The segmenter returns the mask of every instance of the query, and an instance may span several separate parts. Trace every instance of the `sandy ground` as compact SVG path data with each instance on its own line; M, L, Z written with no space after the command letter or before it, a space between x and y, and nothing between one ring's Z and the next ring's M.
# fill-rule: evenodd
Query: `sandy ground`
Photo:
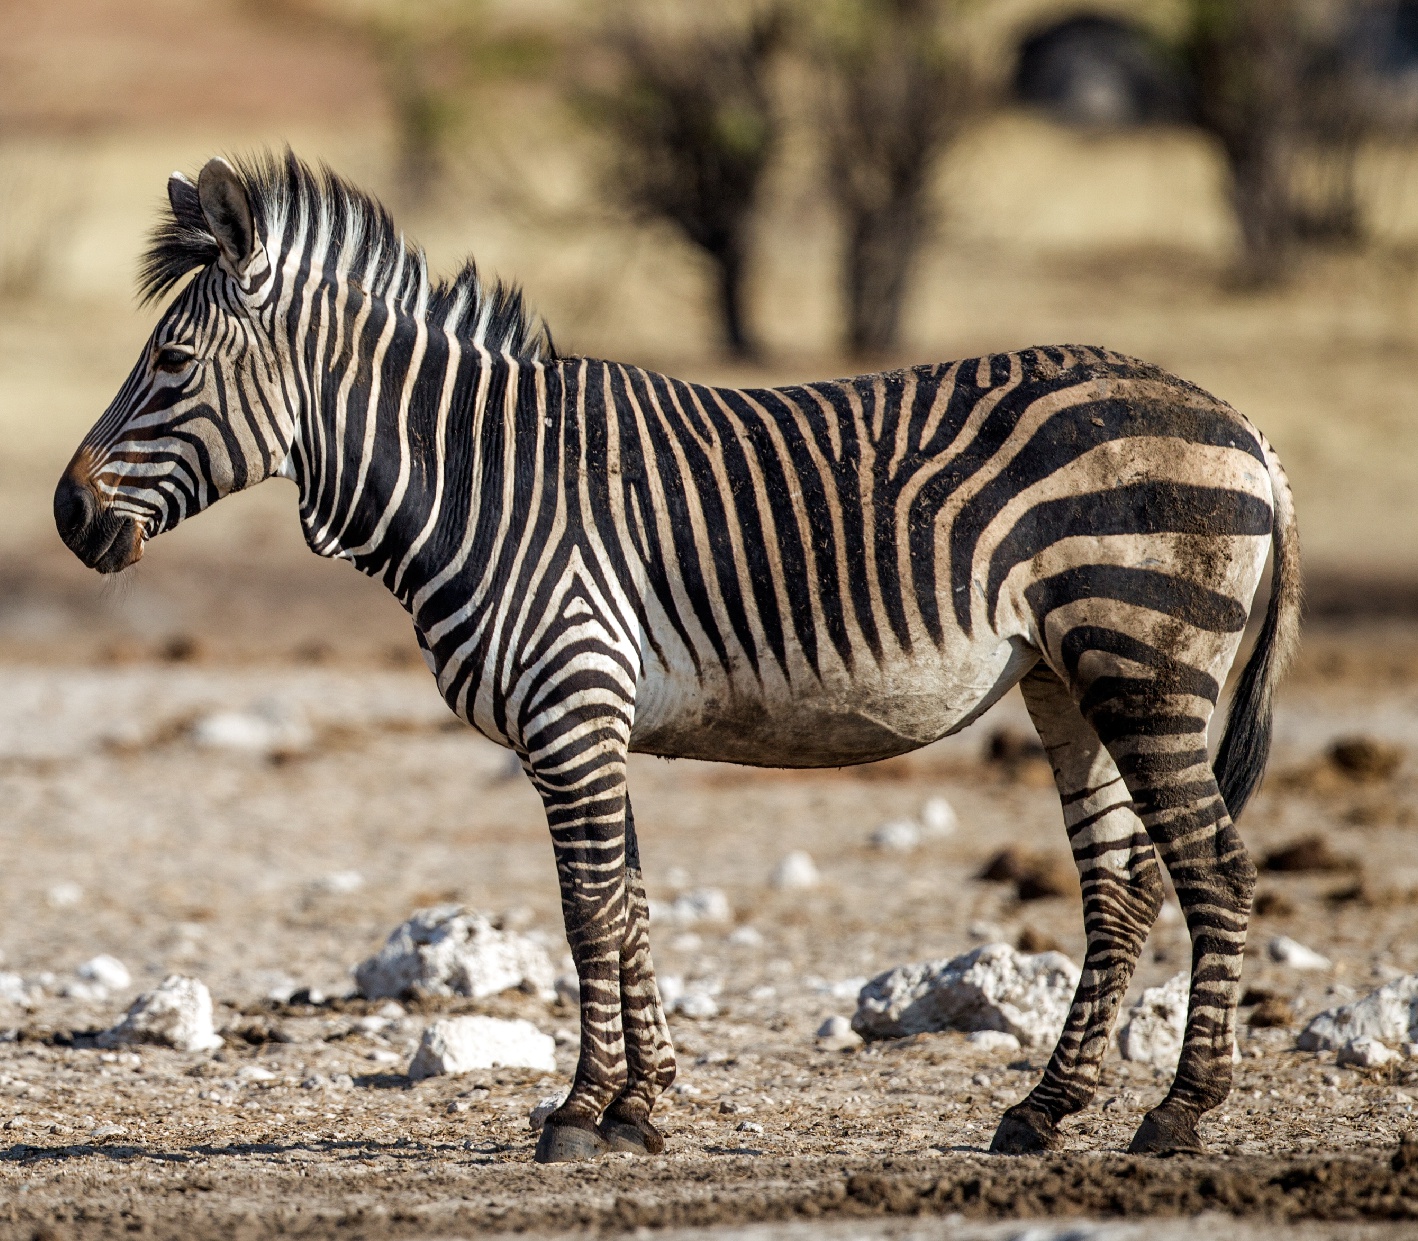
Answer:
M1012 697L972 731L905 759L855 771L788 774L637 758L631 778L651 897L708 884L728 894L733 922L655 930L659 971L720 986L718 1018L672 1020L681 1077L660 1111L670 1144L663 1158L548 1170L531 1165L530 1107L563 1086L576 1056L573 1011L520 993L391 1009L351 998L348 971L415 907L453 899L543 933L557 960L564 956L550 851L535 797L501 752L451 720L425 674L367 666L232 665L200 660L96 667L34 662L0 667L0 841L0 941L5 967L43 986L33 1009L0 1009L0 1236L225 1235L452 1235L471 1230L726 1223L819 1214L1188 1215L1210 1208L1262 1220L1418 1218L1418 1173L1391 1174L1387 1159L1413 1118L1418 1070L1356 1071L1293 1048L1295 1028L1245 1028L1235 1093L1202 1127L1214 1159L1139 1162L1119 1154L1144 1110L1165 1090L1164 1074L1110 1055L1096 1105L1066 1125L1067 1153L1048 1159L1002 1160L984 1156L998 1114L1034 1082L1048 1049L987 1055L953 1032L830 1052L813 1039L825 1016L850 1013L861 980L898 963L954 955L987 938L1055 943L1078 960L1083 942L1076 896L1020 902L1008 887L974 879L987 857L1011 842L1063 856L1057 803L1040 762L1006 767L983 758L990 731L1026 722ZM1361 783L1339 775L1323 756L1334 737L1360 731L1418 754L1418 682L1404 669L1398 637L1320 637L1280 707L1273 774L1242 825L1257 855L1317 830L1360 872L1262 876L1271 912L1256 919L1246 983L1293 1001L1299 1020L1418 968L1417 769ZM440 1010L524 1017L558 1038L558 1073L501 1071L410 1082L403 1072L423 1026ZM214 1053L94 1048L91 1034L115 1022L135 993L177 970L211 986L227 1045ZM274 757L198 746L192 727L215 711L254 708L309 726L309 745ZM871 848L870 829L943 794L958 810L959 830L906 855ZM105 951L133 970L134 987L101 1000L65 996L79 963ZM1153 931L1133 993L1186 967L1185 931L1175 918ZM816 857L824 882L810 892L775 892L765 882L775 861L795 847ZM1326 954L1333 969L1299 973L1268 962L1264 946L1283 932ZM326 992L323 1005L276 1003L266 997L296 985Z

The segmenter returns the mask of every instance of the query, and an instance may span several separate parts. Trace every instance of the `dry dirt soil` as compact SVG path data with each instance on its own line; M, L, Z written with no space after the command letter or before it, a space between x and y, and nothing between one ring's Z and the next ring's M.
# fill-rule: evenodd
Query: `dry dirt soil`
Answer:
M1153 1161L1121 1154L1143 1111L1165 1091L1165 1074L1109 1055L1096 1105L1066 1125L1067 1150L1050 1158L998 1159L985 1154L998 1114L1034 1082L1048 1049L986 1054L955 1032L830 1051L813 1037L827 1015L850 1014L860 981L898 963L954 955L989 937L1082 954L1077 894L1022 901L1012 887L975 878L995 851L1012 844L1066 860L1057 804L1041 759L990 760L990 737L1026 725L1021 704L1010 698L971 731L907 758L853 771L787 774L637 758L632 777L651 897L708 884L728 894L731 922L654 929L659 971L720 986L717 1018L672 1018L681 1076L659 1112L669 1143L664 1157L551 1168L533 1165L529 1109L565 1084L576 1054L573 1011L524 994L387 1007L350 998L349 972L412 908L454 899L543 934L557 961L564 957L550 849L535 797L499 751L450 719L425 673L353 659L251 664L166 645L83 666L33 658L0 666L0 966L38 984L32 1008L0 1004L0 1237L454 1236L487 1230L617 1229L869 1217L925 1216L962 1237L965 1219L1168 1216L1235 1214L1261 1229L1303 1219L1347 1228L1314 1236L1401 1235L1418 1221L1418 1168L1395 1172L1390 1161L1418 1099L1418 1068L1360 1072L1294 1049L1294 1034L1312 1014L1418 967L1418 866L1412 858L1418 786L1418 642L1410 629L1371 627L1315 634L1281 703L1272 775L1241 826L1258 857L1314 832L1330 842L1332 870L1264 873L1245 982L1289 1005L1294 1025L1243 1025L1235 1093L1203 1126L1210 1157ZM498 1071L410 1082L403 1071L425 1023L444 1010L524 1017L558 1038L558 1073ZM116 1022L134 995L175 971L209 984L226 1044L214 1053L96 1048L92 1034ZM312 740L294 750L265 754L199 747L192 726L214 711L252 707L307 722ZM947 796L959 815L955 834L901 854L870 847L868 835L884 819L913 815L929 796ZM1153 931L1132 994L1186 968L1186 931L1175 916ZM74 994L75 967L101 951L127 963L134 986L103 998ZM1334 739L1358 732L1395 749L1364 777L1326 757ZM810 851L823 875L815 890L775 892L766 878L789 849ZM1302 973L1269 962L1266 945L1286 933L1329 957L1333 968ZM323 1003L273 1002L294 985L326 994Z

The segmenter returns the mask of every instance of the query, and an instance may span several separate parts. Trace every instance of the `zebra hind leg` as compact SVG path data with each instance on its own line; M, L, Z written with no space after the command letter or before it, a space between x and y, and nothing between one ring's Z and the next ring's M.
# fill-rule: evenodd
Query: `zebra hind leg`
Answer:
M991 1151L1012 1154L1035 1153L1059 1146L1058 1121L1085 1108L1092 1099L1116 1013L1163 897L1156 853L1135 813L1122 774L1058 676L1042 661L1021 682L1022 693L1053 768L1071 848L1081 878L1087 946L1083 969L1066 1023L1042 1078L1025 1099L1006 1111L992 1141Z
M1192 940L1191 981L1188 1015L1180 1061L1167 1097L1146 1115L1129 1148L1131 1153L1165 1153L1203 1150L1196 1125L1203 1114L1223 1102L1231 1090L1235 1019L1246 934L1256 873L1222 796L1206 749L1206 730L1219 693L1219 681L1203 669L1116 634L1096 636L1107 657L1118 657L1113 675L1096 675L1084 692L1080 704L1125 778L1139 815L1174 884ZM1204 662L1218 669L1227 665L1219 658Z
M627 1085L607 1109L599 1131L611 1150L640 1154L660 1154L665 1140L649 1119L656 1100L673 1081L677 1067L651 961L648 928L648 911L632 813L627 800L626 823L626 857L628 912L627 927L620 958L620 994L628 1073Z

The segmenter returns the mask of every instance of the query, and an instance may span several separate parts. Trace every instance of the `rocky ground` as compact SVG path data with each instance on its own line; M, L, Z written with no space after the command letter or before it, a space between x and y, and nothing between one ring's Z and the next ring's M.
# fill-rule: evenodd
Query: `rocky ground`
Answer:
M351 997L351 972L412 909L455 900L543 940L557 968L566 966L551 857L537 801L502 753L452 722L424 673L369 666L236 666L172 656L87 668L33 662L0 668L0 951L19 984L0 1012L0 1237L309 1235L430 1236L482 1230L730 1224L808 1216L1014 1217L1245 1214L1257 1228L1286 1219L1354 1222L1324 1236L1365 1236L1383 1219L1418 1219L1418 1170L1393 1173L1389 1161L1418 1099L1417 1061L1363 1071L1294 1047L1310 1016L1418 969L1418 768L1418 681L1392 642L1318 641L1280 706L1273 773L1242 826L1260 859L1317 832L1329 849L1262 876L1235 1093L1202 1127L1213 1158L1143 1162L1120 1155L1141 1115L1165 1090L1166 1072L1110 1054L1096 1105L1066 1126L1067 1152L1047 1159L999 1160L984 1155L998 1115L1036 1080L1048 1048L988 1051L955 1031L842 1047L815 1037L827 1017L851 1015L863 980L901 963L949 957L991 940L1081 957L1080 907L1068 884L1059 812L1044 764L1022 744L1023 707L1010 699L971 732L905 759L855 771L788 774L637 758L631 775L651 897L668 909L677 893L714 887L728 899L722 920L660 919L653 936L659 972L714 1000L715 1016L671 1018L681 1075L661 1107L665 1157L550 1170L532 1165L531 1107L564 1087L577 1050L573 1009L529 993L395 1003ZM473 1012L526 1019L556 1039L557 1072L497 1070L411 1081L405 1073L424 1026L440 1014ZM224 1046L212 1052L96 1043L136 996L176 972L209 986ZM1186 967L1186 930L1175 915L1156 926L1130 999ZM871 839L882 823L915 819L938 796L955 809L955 830L898 849ZM1055 896L977 877L1009 845L1029 855ZM772 887L773 869L794 849L811 854L821 881L805 889ZM1329 966L1302 970L1270 959L1269 944L1283 934L1323 955ZM76 971L100 952L124 962L132 983L106 988ZM1359 733L1377 744L1336 761L1333 742Z

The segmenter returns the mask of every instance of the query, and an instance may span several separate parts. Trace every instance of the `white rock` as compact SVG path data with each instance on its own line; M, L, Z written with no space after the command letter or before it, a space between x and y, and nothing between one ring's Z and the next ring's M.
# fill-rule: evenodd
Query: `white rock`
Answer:
M700 935L694 932L684 932L674 938L669 945L670 949L676 952L688 954L698 952L703 946L703 941Z
M77 968L76 973L80 979L97 984L110 990L116 991L128 988L132 981L129 971L121 961L111 955L101 954L83 963Z
M380 951L356 967L353 974L359 991L365 998L464 995L480 999L515 987L549 996L556 976L543 944L526 934L496 930L485 916L454 904L419 910L392 932Z
M953 834L958 826L958 819L952 804L943 797L937 796L928 799L923 805L919 814L922 839L943 839Z
M207 987L199 980L174 974L165 979L157 989L139 994L119 1024L98 1037L98 1045L108 1047L126 1043L150 1043L169 1046L184 1051L205 1051L221 1047L222 1039L214 1031L212 1001Z
M1391 1049L1378 1039L1366 1036L1349 1039L1339 1050L1335 1062L1342 1066L1347 1065L1366 1069L1385 1065L1401 1058L1399 1053Z
M817 1042L828 1051L844 1051L851 1047L861 1047L862 1037L852 1029L852 1022L840 1014L834 1014L817 1027Z
M1061 953L1021 954L1005 943L992 943L952 959L903 966L875 977L862 989L852 1025L866 1039L890 1038L937 1030L1000 1030L1017 1036L1022 1044L1035 1045L1056 1040L1063 1026L1079 977L1078 967Z
M1169 1069L1175 1067L1179 1060L1184 1037L1190 989L1190 975L1185 972L1176 975L1160 986L1145 989L1139 1001L1130 1008L1117 1032L1118 1047L1123 1059Z
M764 1133L764 1128L761 1123L749 1121L742 1121L736 1127L736 1131L739 1132L760 1135Z
M761 946L764 942L764 937L754 926L746 924L735 928L727 938L728 943L737 947L756 948Z
M555 1095L550 1095L541 1099L529 1113L529 1128L534 1132L539 1133L550 1115L560 1107L567 1097L566 1093Z
M196 744L203 747L260 753L306 750L314 740L313 731L301 712L295 706L273 699L264 699L246 710L217 712L202 718L193 725L191 735Z
M796 850L784 856L773 869L769 878L769 885L776 890L802 890L814 888L820 883L821 877L815 862L806 851Z
M694 1020L704 1020L716 1017L720 1013L717 1001L711 992L696 985L691 985L677 999L673 1007L674 1012Z
M1418 975L1409 975L1386 984L1362 999L1323 1011L1313 1018L1297 1040L1298 1048L1309 1051L1336 1050L1352 1040L1368 1037L1394 1045L1418 1040Z
M721 923L732 920L732 909L724 892L720 889L704 887L679 894L671 904L671 920L683 926L689 926L700 922Z
M72 908L80 904L84 896L84 890L79 884L73 881L60 881L49 886L46 891L46 900L50 907L57 909Z
M420 1045L408 1068L408 1076L413 1080L447 1074L454 1075L481 1069L523 1067L549 1072L556 1070L554 1040L525 1020L504 1020L483 1016L458 1016L438 1019L425 1029Z
M667 1013L673 1011L676 1004L686 991L682 976L672 975L659 975L656 980L663 1010Z
M667 1013L678 1013L692 1019L708 1019L718 1015L719 1007L715 998L721 989L721 983L708 980L698 980L687 984L680 975L667 974L656 977L663 1010Z
M22 976L16 973L0 972L0 1001L22 1007L28 1008L32 1006L33 1000Z
M237 1075L238 1080L253 1082L263 1082L275 1080L277 1076L276 1073L260 1065L247 1065L238 1070Z
M365 885L365 879L361 872L352 869L332 872L315 880L312 885L316 890L335 895L348 895L362 890Z
M85 1002L94 1003L99 1003L107 1000L109 993L108 988L98 983L76 980L61 984L58 992L61 997L75 999Z
M1014 1034L993 1030L977 1030L968 1035L967 1041L981 1050L988 1052L997 1052L1013 1053L1021 1051L1021 1042Z
M919 845L921 837L920 829L914 821L907 819L900 819L886 822L878 826L870 835L869 842L875 848L903 853L912 851Z
M983 920L977 920L970 923L967 929L967 933L972 939L988 943L1001 942L1007 937L1004 930L999 924Z
M1401 1049L1405 1057L1409 1059L1418 1058L1418 1042L1409 1041L1404 1043Z
M1332 963L1324 956L1293 939L1283 935L1272 938L1268 945L1267 951L1272 961L1298 970L1322 970L1331 968Z

